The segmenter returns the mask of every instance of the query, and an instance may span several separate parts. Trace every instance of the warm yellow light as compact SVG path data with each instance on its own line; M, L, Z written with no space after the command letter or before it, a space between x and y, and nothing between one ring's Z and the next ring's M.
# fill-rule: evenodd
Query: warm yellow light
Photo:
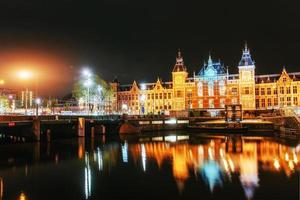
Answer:
M280 168L280 164L278 160L279 159L274 159L274 167L278 170Z
M19 199L22 200L26 200L26 195L22 192L20 195Z
M19 73L18 74L21 79L28 79L32 77L32 72L31 71L27 71L23 70L24 71L19 71Z
M0 85L3 85L5 82L2 78L0 81Z

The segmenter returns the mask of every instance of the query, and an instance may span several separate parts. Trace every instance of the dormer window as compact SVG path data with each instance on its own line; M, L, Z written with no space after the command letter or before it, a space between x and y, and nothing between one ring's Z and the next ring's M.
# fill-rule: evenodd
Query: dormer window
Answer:
M286 77L283 77L283 82L286 82Z

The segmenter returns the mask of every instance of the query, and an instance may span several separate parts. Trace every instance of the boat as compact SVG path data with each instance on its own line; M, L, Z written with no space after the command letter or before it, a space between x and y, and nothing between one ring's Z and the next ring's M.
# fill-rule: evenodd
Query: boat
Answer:
M119 130L119 134L139 134L141 132L140 128L128 122L126 122L122 124Z

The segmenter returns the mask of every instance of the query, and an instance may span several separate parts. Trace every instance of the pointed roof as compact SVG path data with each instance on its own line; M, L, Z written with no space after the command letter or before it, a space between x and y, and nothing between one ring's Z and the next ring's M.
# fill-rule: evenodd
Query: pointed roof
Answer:
M186 71L186 68L184 64L183 57L182 57L180 49L178 50L178 54L176 58L176 63L173 69L173 72L179 72Z
M202 76L207 75L208 71L214 71L216 75L220 74L224 74L226 73L226 69L225 68L221 63L219 59L218 62L213 61L210 53L209 52L209 57L206 65L205 61L203 66L198 74L200 76ZM208 70L211 69L212 69L212 70Z
M256 63L252 60L249 48L248 47L246 42L245 45L245 46L242 52L242 57L240 61L238 66L250 66L255 64Z

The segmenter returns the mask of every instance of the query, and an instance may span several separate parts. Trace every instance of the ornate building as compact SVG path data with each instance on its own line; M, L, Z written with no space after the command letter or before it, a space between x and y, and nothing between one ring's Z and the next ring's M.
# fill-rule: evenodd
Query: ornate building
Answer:
M171 111L185 111L191 109L201 109L213 111L223 110L226 104L241 104L244 110L271 109L277 109L281 107L292 106L299 108L300 88L300 72L292 73L287 73L284 68L281 74L259 75L255 75L255 63L251 57L250 51L246 44L240 61L238 64L238 74L229 74L228 69L219 61L214 61L209 54L208 62L204 64L199 73L189 77L187 69L180 51L179 50L172 73L172 81L168 82L163 82L159 77L155 83L138 83L135 81L129 85L120 85L117 80L112 83L113 88L116 93L113 101L114 109L118 112L133 114L164 113L168 114Z

